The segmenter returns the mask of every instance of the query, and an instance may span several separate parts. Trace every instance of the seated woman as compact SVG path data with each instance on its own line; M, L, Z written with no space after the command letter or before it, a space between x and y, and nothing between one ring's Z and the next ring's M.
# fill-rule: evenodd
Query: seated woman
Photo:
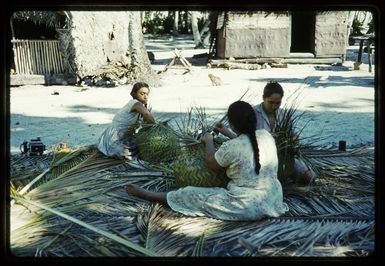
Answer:
M274 134L276 126L277 119L282 119L282 111L280 107L284 93L282 86L277 82L273 81L266 84L264 88L263 97L263 102L262 102L254 107L255 113L257 117L257 128L263 128L270 132ZM294 163L293 178L298 182L307 185L314 179L315 175L314 171L310 168L306 166L304 162L298 158L295 158Z
M147 108L147 104L149 95L149 86L143 82L139 82L134 84L130 94L133 98L123 107L122 107L114 117L110 126L105 129L99 138L97 147L100 152L109 157L116 157L122 159L131 159L137 154L135 140L131 137L135 130L135 125L143 120L148 123L154 123L155 121L152 115Z
M256 117L251 105L242 101L236 101L228 107L228 117L230 125L237 136L221 145L216 152L212 135L207 133L201 138L205 144L205 157L209 168L216 170L225 169L229 181L226 188L214 187L197 187L189 186L168 192L152 192L134 185L129 185L125 188L129 194L151 201L156 201L167 204L173 210L189 216L206 216L218 219L232 221L257 220L266 217L277 217L288 211L288 206L283 201L283 194L281 185L277 177L278 160L274 138L265 130L256 130ZM221 132L221 127L216 129Z

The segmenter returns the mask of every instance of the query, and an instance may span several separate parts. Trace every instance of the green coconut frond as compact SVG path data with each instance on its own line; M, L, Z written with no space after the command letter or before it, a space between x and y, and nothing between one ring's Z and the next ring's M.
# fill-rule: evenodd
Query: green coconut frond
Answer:
M298 111L298 96L303 91L297 90L288 97L288 101L286 103L279 111L276 120L275 130L273 134L276 142L278 159L278 179L284 184L293 181L293 175L296 158L304 162L307 167L311 169L314 173L319 174L317 168L311 161L306 158L306 154L301 151L307 147L301 144L301 133L309 123L309 121L305 123L301 128L298 126L298 122L304 119L306 112L304 111Z
M205 133L211 131L216 121L207 115L204 107L198 107L194 106L189 108L183 117L176 122L177 129L176 131L182 143L186 145L200 142L200 137ZM210 123L209 120L214 121Z
M92 146L87 146L76 149L70 149L54 153L54 157L51 166L51 172L52 178L55 178L70 170L78 165L87 159L91 156L95 156L98 152L96 146L90 145Z

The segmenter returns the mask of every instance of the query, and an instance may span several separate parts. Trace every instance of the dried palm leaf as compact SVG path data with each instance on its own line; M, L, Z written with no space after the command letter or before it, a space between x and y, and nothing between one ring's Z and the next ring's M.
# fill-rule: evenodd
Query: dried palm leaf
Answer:
M51 208L35 202L25 199L12 196L16 200L22 201L22 202L34 205L40 208L55 214L77 224L97 233L102 235L119 243L140 252L145 255L148 256L156 256L158 255L150 250L146 249L119 237L110 233L93 226L89 224L83 222L75 218L69 216L65 214Z
M349 256L357 257L366 256L374 251L374 150L369 148L347 151L342 157L340 152L317 150L312 151L306 150L307 156L323 173L312 186L303 188L296 186L286 190L285 200L289 205L290 209L286 216L251 222L227 222L204 217L190 217L181 215L159 205L150 203L127 194L123 187L128 184L135 184L154 191L168 191L172 186L172 176L167 176L162 172L139 168L129 162L100 156L90 157L86 162L54 179L50 179L28 191L24 196L26 200L46 206L141 247L148 248L161 256L186 256L197 255L205 257L236 256L279 257L283 256L334 257ZM25 206L17 204L11 206L11 227L10 236L12 253L17 256L80 257L102 257L143 256L144 254L96 232L65 219L61 216L26 202Z
M70 150L60 151L58 153L54 153L54 157L51 166L52 178L55 178L75 167L87 159L91 156L93 156L98 153L97 148L93 145L89 146L85 146L74 150Z

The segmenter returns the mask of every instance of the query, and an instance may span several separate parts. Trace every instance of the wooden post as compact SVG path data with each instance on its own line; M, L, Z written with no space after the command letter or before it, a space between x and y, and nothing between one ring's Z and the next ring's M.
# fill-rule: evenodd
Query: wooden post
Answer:
M27 50L27 54L28 68L28 73L26 74L33 74L32 69L32 61L31 57L30 42L31 41L27 40L27 44L26 46Z
M45 49L45 55L47 59L47 68L45 72L46 73L51 73L52 67L51 56L50 58L49 42L45 41L42 43L44 43Z
M52 58L52 62L53 68L55 74L58 73L57 70L57 66L56 64L57 62L54 49L54 43L52 40L50 43L50 57Z
M20 52L18 48L18 43L14 41L12 44L13 44L14 56L15 70L17 74L20 74L19 57L18 59Z
M362 38L360 41L358 54L357 61L357 62L361 63L362 61L362 53L364 40Z
M368 39L367 44L367 48L368 60L369 68L369 72L372 72L371 56L371 41L372 40Z
M38 72L38 68L37 57L37 53L35 47L36 49L36 42L31 42L32 59L33 63L33 71L36 75Z
M21 74L27 74L26 71L27 71L26 68L26 57L27 57L26 53L25 49L26 51L25 45L24 47L23 43L20 43L20 48L21 52L20 54L21 70Z
M42 67L41 56L40 45L38 41L36 44L37 57L38 67L38 73L41 74L42 72Z

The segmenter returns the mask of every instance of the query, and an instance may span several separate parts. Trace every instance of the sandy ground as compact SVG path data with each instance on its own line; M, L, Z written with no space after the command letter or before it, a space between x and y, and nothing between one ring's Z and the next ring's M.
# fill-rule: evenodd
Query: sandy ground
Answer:
M174 47L181 49L184 56L194 64L193 71L184 75L182 70L168 70L161 75L162 86L151 88L150 103L152 111L158 119L173 118L176 122L191 106L204 107L208 115L214 120L222 115L233 101L238 100L248 88L248 92L244 99L255 105L262 100L262 90L267 81L274 79L281 83L285 91L284 104L291 101L295 91L301 91L297 98L298 110L305 111L305 116L297 125L301 128L306 124L301 134L303 141L323 147L337 146L339 140L346 140L348 147L364 144L374 145L375 111L374 66L372 73L368 72L367 54L363 54L363 63L360 70L352 70L358 46L350 46L347 52L346 60L342 66L333 66L331 70L317 70L315 65L292 64L285 68L275 68L256 70L228 70L220 68L210 69L201 61L192 59L192 55L208 52L208 49L194 49L193 40L184 37L172 40L164 38L160 40L149 39L146 43L147 50L155 53L155 61L152 67L157 71L163 69L173 56ZM10 121L11 153L20 153L19 145L39 136L49 151L50 146L65 142L72 147L95 144L102 131L111 121L114 115L130 98L131 85L108 88L102 87L94 87L26 85L10 88ZM208 77L209 73L219 76L224 83L220 86L212 86ZM56 91L60 95L52 95Z

